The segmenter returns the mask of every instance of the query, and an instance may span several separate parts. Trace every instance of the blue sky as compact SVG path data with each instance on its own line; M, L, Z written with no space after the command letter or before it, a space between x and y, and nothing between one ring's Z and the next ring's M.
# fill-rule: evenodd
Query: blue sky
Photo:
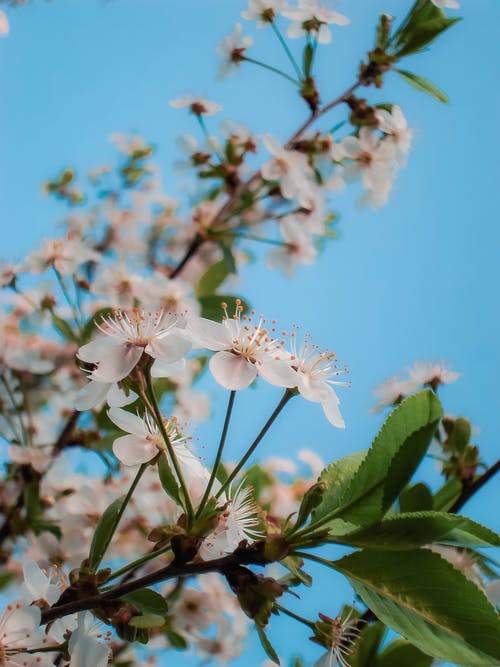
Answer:
M312 333L319 346L332 348L351 371L352 389L339 391L347 427L343 432L330 428L317 405L301 404L277 422L262 454L292 455L303 447L316 448L327 461L368 445L383 417L370 415L373 387L415 360L447 360L464 375L441 393L448 413L467 415L480 430L476 440L488 462L498 457L499 361L498 252L498 110L497 50L500 5L497 0L463 0L459 15L465 18L427 52L407 60L404 67L428 78L449 93L450 105L443 105L417 92L390 74L383 91L367 92L370 100L400 103L416 135L408 167L400 172L388 206L377 212L355 209L356 189L336 195L333 206L340 214L340 238L328 245L316 265L299 271L294 281L264 270L262 260L245 269L240 290L258 310L278 319L285 329L296 322ZM2 257L22 258L44 235L51 235L63 209L40 194L40 184L68 163L83 174L88 168L114 159L108 138L111 133L138 131L158 146L157 158L164 169L166 192L176 194L171 165L175 157L175 137L183 131L197 131L190 117L168 107L168 100L193 91L224 104L224 117L244 123L258 135L270 131L283 140L305 119L305 108L287 83L249 65L225 82L216 81L217 58L214 47L233 27L246 3L236 0L55 0L49 3L40 1L10 12L11 35L0 41L1 136L0 195L3 234ZM371 46L375 18L381 10L400 18L410 3L402 0L340 0L334 6L351 18L350 27L334 29L334 43L320 52L318 74L325 102L352 83L359 60ZM234 448L247 430L257 429L278 398L273 390L246 391L238 400ZM298 650L313 661L319 654L297 627L290 642L290 624L278 622L270 633L283 658ZM467 514L500 530L500 518L490 510L500 499L499 483L492 482L484 494L467 505ZM270 31L255 31L254 57L286 67L286 62ZM216 394L214 422L200 430L210 444L222 418L225 395ZM236 662L241 667L257 665L263 656L258 648ZM299 606L304 614L317 610L319 597L306 596ZM330 576L321 584L350 597L349 589ZM179 657L175 664L197 664L192 658ZM434 467L428 462L425 469L432 476ZM336 606L321 609L335 615Z

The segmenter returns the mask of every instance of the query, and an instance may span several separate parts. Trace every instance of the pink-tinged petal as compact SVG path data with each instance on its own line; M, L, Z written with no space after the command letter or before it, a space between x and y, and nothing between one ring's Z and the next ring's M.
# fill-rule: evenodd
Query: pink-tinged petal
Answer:
M226 328L223 324L215 322L206 318L198 317L193 317L188 321L186 332L193 342L193 346L205 348L210 350L217 351L223 350L232 347L232 341Z
M254 364L242 357L226 351L221 351L214 355L209 363L210 369L216 381L224 387L231 390L239 390L247 388L253 381L257 375L257 371Z
M282 387L296 387L298 383L297 373L286 361L270 360L258 364L257 369L259 373L266 381L275 386Z
M99 382L92 380L89 383L77 392L74 404L75 409L79 411L83 411L91 409L104 402L112 384L108 383Z
M90 363L97 363L104 359L110 351L119 347L124 343L116 337L103 335L96 338L87 344L80 347L77 353L77 357L83 361Z
M102 382L115 382L123 379L128 376L131 371L139 361L143 352L143 348L125 343L122 343L119 348L114 348L108 352L106 356L100 361L97 369L92 372L92 379Z
M138 437L144 437L149 433L143 420L137 415L117 407L112 407L108 412L109 418L122 430L128 433L133 434Z
M334 391L329 386L329 392L323 396L321 403L325 415L330 423L337 428L345 428L345 423L339 408L339 400Z
M156 446L145 438L141 438L134 435L126 435L118 438L114 441L112 449L117 459L127 466L132 466L142 464L152 460L158 454L158 450Z
M167 363L158 359L156 359L151 368L151 373L152 377L169 378L177 378L184 369L186 364L186 360L184 359L171 363Z
M320 402L322 399L322 391L325 387L328 388L328 384L327 386L324 382L320 390L316 384L317 383L312 382L310 376L304 373L298 372L297 377L298 381L297 386L301 395L307 400L314 402Z
M159 337L150 342L144 350L154 358L169 363L176 362L185 357L191 348L191 342L184 336L174 333L170 333L161 338Z
M107 402L110 407L117 407L119 408L132 403L137 399L138 395L134 392L129 389L128 394L115 383L113 383L110 388L107 395Z

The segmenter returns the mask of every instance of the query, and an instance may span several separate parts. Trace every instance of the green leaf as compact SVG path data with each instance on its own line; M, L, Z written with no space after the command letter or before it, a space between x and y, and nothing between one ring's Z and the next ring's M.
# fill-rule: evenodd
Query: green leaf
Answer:
M123 495L111 503L104 512L99 521L92 540L89 556L89 566L93 572L99 565L104 555L108 545L110 536L114 529L117 519L126 496Z
M256 624L255 626L259 639L264 650L271 661L280 666L280 660L275 650L269 640L263 628Z
M69 323L51 311L51 315L52 323L56 330L62 335L65 340L73 342L78 342L78 337Z
M423 653L417 648L405 640L400 638L394 641L386 647L384 651L378 656L375 662L375 667L401 667L405 666L412 667L430 667L433 663L433 658Z
M434 495L433 502L434 510L441 511L448 511L458 498L462 491L462 483L454 477L448 480L438 492Z
M386 632L386 628L381 622L376 622L366 626L356 640L352 652L349 656L349 667L374 667L376 663L376 654ZM410 663L402 663L397 667L413 667L415 666Z
M402 45L400 49L395 52L394 56L399 59L404 56L416 53L420 51L437 38L439 34L445 31L455 23L461 20L460 18L450 18L442 16L421 23L412 29L407 31L403 36Z
M219 286L221 285L230 273L229 269L225 260L224 259L211 265L207 270L200 278L197 284L195 292L198 298L214 294Z
M422 483L418 483L410 487L409 485L399 496L399 507L401 512L425 511L434 509L432 493L427 485Z
M336 538L337 542L356 547L365 547L376 550L410 550L418 547L437 542L462 546L500 546L500 535L480 524L465 517L441 512L427 511L429 512L417 512L397 515L374 525L354 531Z
M326 486L321 503L312 513L312 519L315 521L336 510L340 505L342 499L366 456L366 451L360 451L338 460L326 467L320 474L319 481L324 482Z
M442 407L436 395L431 390L424 390L409 397L396 407L387 418L359 467L354 471L356 459L349 461L344 460L339 472L340 482L333 486L333 494L330 499L328 490L324 496L324 502L328 502L331 510L324 512L321 504L321 525L327 523L327 519L339 518L357 525L369 525L379 520L392 504L409 481L426 452L442 413ZM313 519L315 523L320 517L316 510Z
M220 322L224 314L221 305L224 301L227 305L228 314L232 315L235 311L236 307L236 301L237 297L226 295L213 294L200 297L199 300L201 308L201 315L206 318ZM249 309L248 305L244 301L240 300L243 308L243 312L247 312Z
M309 587L312 585L312 577L302 569L303 561L301 558L293 556L288 556L279 562L282 565L290 571L298 581Z
M175 500L177 504L182 505L181 498L181 491L178 485L168 462L165 456L160 456L158 462L158 472L161 484L166 493L174 500Z
M144 588L130 593L124 596L124 599L138 607L143 613L154 614L161 616L166 614L169 608L167 602L161 594L149 588Z
M404 80L418 90L428 94L439 101L444 103L448 103L448 98L446 94L436 86L426 79L410 72L394 68L394 71L398 73Z
M399 553L367 551L356 552L330 564L349 578L355 591L382 622L389 626L427 654L439 659L473 667L491 667L500 663L500 620L484 593L449 562L427 549L419 549L407 553L403 558Z
M165 620L163 616L158 615L154 614L145 614L141 615L135 616L130 619L129 623L132 627L141 629L142 628L157 628L161 627L165 624Z
M30 522L34 522L41 514L40 493L39 482L33 481L25 485L23 489L23 499L27 517Z

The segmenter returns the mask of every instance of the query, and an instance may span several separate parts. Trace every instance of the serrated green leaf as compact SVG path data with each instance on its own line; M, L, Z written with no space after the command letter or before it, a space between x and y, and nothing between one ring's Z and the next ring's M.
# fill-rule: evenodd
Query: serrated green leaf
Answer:
M442 407L436 395L431 390L424 390L407 398L395 408L387 418L357 470L353 473L354 464L345 461L340 474L340 483L333 486L332 498L326 491L323 500L330 504L331 510L323 512L322 505L318 508L321 512L321 517L315 511L312 522L330 526L329 520L338 518L357 525L369 525L379 520L389 508L410 479L425 454L442 414Z
M123 599L124 599L138 607L143 613L156 614L154 615L164 616L168 611L169 607L167 602L161 594L149 588L144 588L127 594Z
M119 513L126 496L123 495L111 503L100 518L93 537L90 549L89 558L89 565L91 570L94 571L100 563L104 555L109 543L110 536L114 530Z
M402 46L395 52L394 56L399 59L405 56L416 53L420 51L436 39L439 35L461 19L459 18L449 18L443 15L420 23L407 30L399 36L399 42Z
M349 578L355 591L379 619L423 651L436 658L471 667L491 667L500 663L500 621L494 609L482 591L449 562L427 549L420 549L406 552L404 559L399 553L367 551L356 552L330 564Z
M280 666L280 661L278 656L275 650L269 640L263 628L256 624L255 627L261 644L270 660L276 664Z
M360 451L338 460L326 467L320 474L319 481L325 482L326 488L321 503L312 513L312 519L315 521L335 510L340 506L341 500L345 494L366 455L367 451Z
M135 628L143 629L150 628L157 628L161 627L165 624L165 620L163 616L158 615L154 614L145 614L132 617L129 622L129 625Z
M428 511L399 514L374 525L354 531L336 538L337 542L356 547L364 547L376 550L410 550L427 544L438 543L480 547L489 546L500 546L500 535L480 524L465 517L441 512Z
M428 94L439 101L444 103L448 103L448 98L446 94L436 86L426 79L410 72L394 68L394 71L398 73L404 80L418 90Z

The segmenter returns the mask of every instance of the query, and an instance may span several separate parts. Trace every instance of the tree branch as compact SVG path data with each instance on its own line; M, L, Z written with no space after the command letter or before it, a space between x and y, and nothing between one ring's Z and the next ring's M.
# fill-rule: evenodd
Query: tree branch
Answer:
M448 513L458 513L460 510L476 492L480 489L492 478L500 471L500 459L488 469L487 469L485 473L478 478L470 485L465 485L459 497L451 507Z

